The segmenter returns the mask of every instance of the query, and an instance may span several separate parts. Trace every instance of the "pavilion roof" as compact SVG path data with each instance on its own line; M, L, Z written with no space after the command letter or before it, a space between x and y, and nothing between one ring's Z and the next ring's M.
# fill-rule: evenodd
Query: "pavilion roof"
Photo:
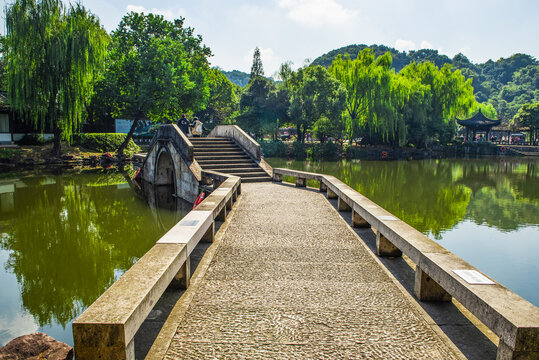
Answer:
M482 128L489 128L500 125L501 120L493 120L489 119L482 114L480 109L474 116L468 119L462 120L457 120L457 124L464 126L477 129Z

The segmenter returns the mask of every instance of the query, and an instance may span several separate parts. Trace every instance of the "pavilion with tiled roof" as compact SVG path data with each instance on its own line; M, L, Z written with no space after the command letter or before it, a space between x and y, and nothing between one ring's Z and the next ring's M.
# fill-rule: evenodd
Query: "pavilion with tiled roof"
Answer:
M479 110L477 114L470 118L465 120L457 120L457 123L462 126L466 127L466 140L470 139L469 138L469 131L472 130L472 139L475 139L476 132L486 132L486 139L489 139L489 134L492 128L492 127L500 125L501 120L493 120L489 119Z

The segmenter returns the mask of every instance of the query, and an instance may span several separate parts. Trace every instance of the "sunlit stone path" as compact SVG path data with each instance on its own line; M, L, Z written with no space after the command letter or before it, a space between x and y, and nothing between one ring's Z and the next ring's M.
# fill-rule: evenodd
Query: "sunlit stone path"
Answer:
M172 340L160 338L165 344L166 359L310 359L457 359L463 357L437 327L422 311L410 296L394 281L321 193L309 190L300 190L292 186L263 183L242 185L242 194L209 256L209 265L193 278L192 285L177 306Z

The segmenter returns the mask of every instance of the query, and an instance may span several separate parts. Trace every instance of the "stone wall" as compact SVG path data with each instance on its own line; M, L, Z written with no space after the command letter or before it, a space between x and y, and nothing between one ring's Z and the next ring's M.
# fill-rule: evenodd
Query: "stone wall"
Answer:
M143 180L154 185L175 185L175 195L186 201L193 203L196 199L198 195L199 184L201 180L200 167L193 158L193 152L192 145L186 137L179 130L176 125L164 125L159 128L144 162L141 171Z

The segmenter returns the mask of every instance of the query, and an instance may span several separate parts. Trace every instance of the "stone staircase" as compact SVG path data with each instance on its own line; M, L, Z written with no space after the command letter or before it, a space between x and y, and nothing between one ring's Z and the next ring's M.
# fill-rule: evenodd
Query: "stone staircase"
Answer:
M209 137L203 137L199 138L189 138L194 147L194 157L203 170L212 170L241 177L241 182L264 182L272 180L270 176L232 139L225 138Z

